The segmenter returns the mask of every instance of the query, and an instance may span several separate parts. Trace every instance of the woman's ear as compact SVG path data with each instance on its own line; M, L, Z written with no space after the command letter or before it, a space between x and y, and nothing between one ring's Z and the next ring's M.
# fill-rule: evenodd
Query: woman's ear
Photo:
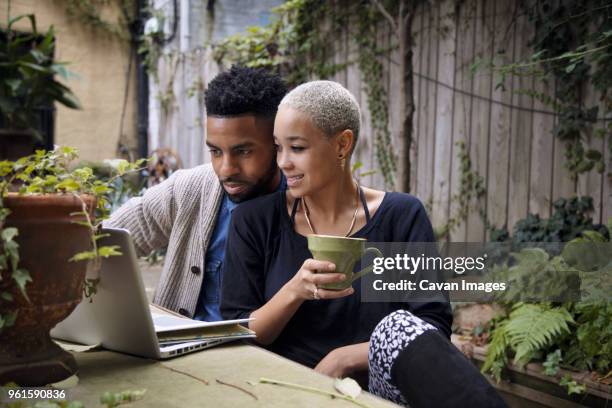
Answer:
M354 136L352 130L347 129L338 134L337 139L337 153L340 158L347 158L350 154L352 150L354 140Z

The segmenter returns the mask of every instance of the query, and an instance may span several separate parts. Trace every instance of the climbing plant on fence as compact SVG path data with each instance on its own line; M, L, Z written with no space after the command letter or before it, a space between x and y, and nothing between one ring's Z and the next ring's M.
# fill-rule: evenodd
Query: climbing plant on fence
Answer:
M382 84L383 70L381 60L391 49L382 50L377 48L375 31L377 22L382 21L379 9L371 2L329 2L318 0L291 0L272 10L275 16L273 22L263 27L251 27L243 34L234 35L215 45L215 57L223 65L238 63L254 67L265 67L275 70L285 77L292 86L313 78L329 78L349 64L358 64L362 77L367 98L368 107L372 117L371 123L376 155L385 183L393 187L396 168L395 147L391 140L389 129L389 120L386 91ZM357 59L341 63L333 63L332 42L342 34L344 30L348 30L349 36L356 39L359 46Z
M603 174L606 166L603 151L588 145L588 139L591 132L596 138L607 139L608 147L612 153L612 96L609 91L612 86L612 2L601 0L570 0L561 2L546 0L527 0L521 3L523 11L533 25L535 34L530 43L534 53L526 60L502 65L490 63L489 67L501 73L498 86L503 86L506 79L511 75L532 76L539 81L546 81L550 78L554 78L555 90L552 96L529 89L517 91L537 99L554 110L559 117L552 132L565 146L565 165L574 180L579 175L594 170ZM591 106L584 102L588 87L600 95L599 104ZM484 63L478 59L473 66L475 70Z

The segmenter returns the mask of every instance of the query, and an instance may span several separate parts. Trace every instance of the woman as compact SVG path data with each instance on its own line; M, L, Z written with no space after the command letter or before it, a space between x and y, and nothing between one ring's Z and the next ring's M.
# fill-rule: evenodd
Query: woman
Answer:
M252 317L248 327L257 333L257 342L277 353L334 377L342 377L356 371L366 371L368 367L368 341L375 326L388 314L399 309L407 309L449 336L452 317L449 304L437 302L405 304L397 303L361 303L359 280L346 290L336 291L319 288L322 284L341 281L344 275L333 273L317 274L316 270L333 272L335 264L313 260L307 246L306 234L319 234L365 238L374 242L434 242L433 230L423 207L415 197L400 193L388 193L359 186L351 175L350 158L359 136L360 112L354 97L338 83L327 81L314 81L299 86L286 95L280 104L274 128L278 164L287 179L287 190L244 203L234 211L228 237L222 287L221 312L227 319Z

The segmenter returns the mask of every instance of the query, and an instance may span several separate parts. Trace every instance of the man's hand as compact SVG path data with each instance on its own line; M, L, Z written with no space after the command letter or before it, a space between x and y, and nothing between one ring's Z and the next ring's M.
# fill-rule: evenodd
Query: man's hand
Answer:
M346 346L334 349L321 360L315 368L315 371L334 378L343 378L348 376L355 371L367 370L368 364L368 342Z

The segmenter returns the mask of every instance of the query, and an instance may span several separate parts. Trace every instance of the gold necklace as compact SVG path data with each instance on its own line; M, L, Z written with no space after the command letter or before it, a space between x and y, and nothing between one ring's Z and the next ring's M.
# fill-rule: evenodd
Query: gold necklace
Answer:
M356 222L356 218L359 207L359 187L356 182L357 187L356 202L356 207L352 219L349 229L343 237L348 237L352 231ZM316 234L313 226L309 216L309 210L304 196L301 198L304 208L304 214L308 225L312 233Z

